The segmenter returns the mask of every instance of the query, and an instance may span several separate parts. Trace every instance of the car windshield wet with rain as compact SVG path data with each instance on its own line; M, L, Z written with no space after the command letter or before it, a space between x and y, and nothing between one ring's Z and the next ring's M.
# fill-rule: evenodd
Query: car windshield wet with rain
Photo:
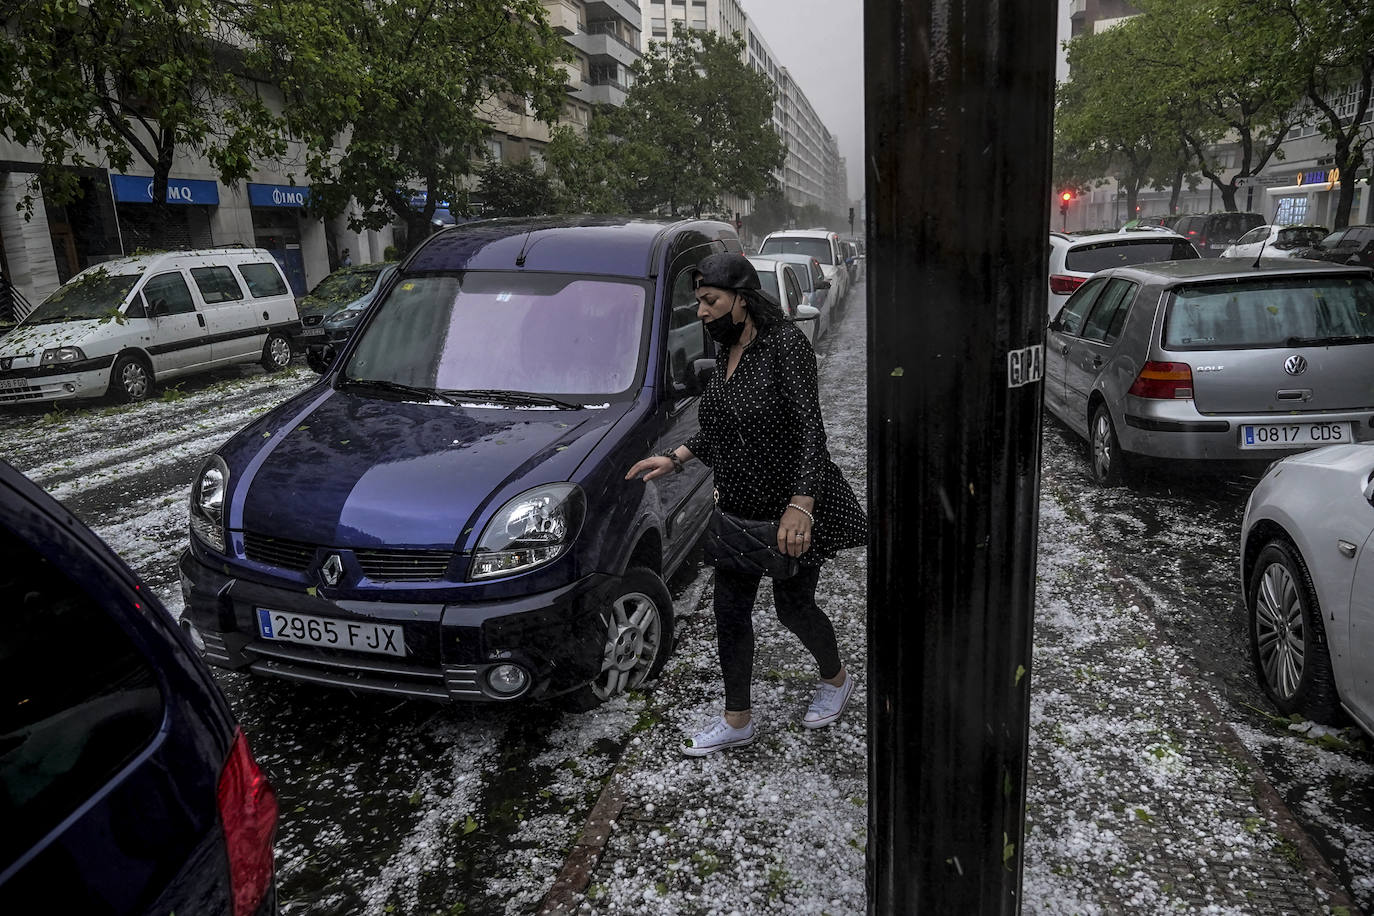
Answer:
M55 291L27 317L25 324L43 324L111 317L122 305L141 274L111 274L100 272L76 278Z

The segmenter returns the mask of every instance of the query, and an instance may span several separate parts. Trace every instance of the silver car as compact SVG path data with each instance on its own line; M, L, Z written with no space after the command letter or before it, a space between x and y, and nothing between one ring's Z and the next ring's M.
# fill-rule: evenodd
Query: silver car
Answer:
M1374 275L1368 270L1296 260L1250 262L1218 259L1168 262L1105 270L1082 284L1047 328L1045 361L1045 406L1091 444L1093 476L1102 484L1119 482L1131 454L1170 459L1272 459L1319 446L1374 440Z
M1252 493L1246 510L1241 539L1241 583L1250 622L1251 653L1261 685L1283 715L1301 714L1318 722L1336 724L1343 707L1364 730L1374 735L1374 444L1329 447L1295 456L1274 464Z
M814 343L817 333L818 311L806 305L797 274L792 265L780 261L752 256L748 260L756 269L763 291L778 301L787 317L797 324L810 341Z
M820 313L815 332L815 337L821 337L827 332L832 318L831 299L832 283L826 279L819 261L812 256L800 254L770 254L751 257L751 261L757 262L766 259L786 262L791 265L801 287L805 304L815 307Z

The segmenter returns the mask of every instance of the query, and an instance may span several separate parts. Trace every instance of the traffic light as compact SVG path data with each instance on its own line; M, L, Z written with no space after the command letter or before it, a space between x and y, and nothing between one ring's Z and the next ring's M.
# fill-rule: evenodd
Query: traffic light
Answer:
M854 208L850 206L848 213L848 219L851 235L853 235L854 229Z
M1066 190L1060 193L1060 213L1066 215L1070 204L1074 198L1074 193L1070 190Z
M741 215L737 210L735 213L734 225L737 233L742 232L742 220Z

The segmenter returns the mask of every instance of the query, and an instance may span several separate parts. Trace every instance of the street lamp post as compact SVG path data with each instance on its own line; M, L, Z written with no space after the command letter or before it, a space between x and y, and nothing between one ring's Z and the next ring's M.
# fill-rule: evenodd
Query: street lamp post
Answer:
M1041 369L1045 315L1055 21L1035 0L870 0L865 7L868 240L872 269L868 282L869 506L873 523L869 567L869 800L868 885L870 914L1014 914L1020 902L1040 435Z

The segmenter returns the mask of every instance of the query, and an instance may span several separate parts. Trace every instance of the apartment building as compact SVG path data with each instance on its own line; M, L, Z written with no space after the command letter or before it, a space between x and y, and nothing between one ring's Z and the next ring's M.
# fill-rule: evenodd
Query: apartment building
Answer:
M650 42L667 40L684 28L738 36L746 42L742 59L758 72L765 74L776 88L773 124L787 146L787 160L773 175L788 201L797 206L812 204L843 214L847 205L845 166L838 154L838 140L824 125L804 93L738 0L648 0L642 49L647 50ZM749 201L731 199L724 202L728 209L745 214L750 213Z

